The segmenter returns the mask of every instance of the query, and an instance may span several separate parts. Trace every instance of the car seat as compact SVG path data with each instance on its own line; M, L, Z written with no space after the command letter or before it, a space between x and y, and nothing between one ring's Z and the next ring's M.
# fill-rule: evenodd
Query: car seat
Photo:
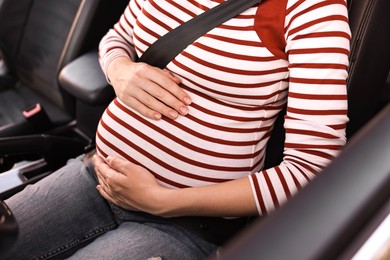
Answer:
M56 81L59 69L70 60L79 53L83 39L83 34L76 38L72 36L79 28L74 28L80 26L87 26L87 23L76 23L77 19L93 15L97 1L89 1L89 4L84 4L83 1L75 0L58 2L38 0L24 0L17 3L10 0L3 0L0 7L0 43L2 55L2 74L3 79L0 92L0 136L4 137L37 132L52 127L66 124L72 120L72 100L61 92ZM23 111L33 112L33 105L40 103L40 108L45 110L48 116L42 115L36 121L37 115L29 114L31 121L23 116Z
M106 1L96 0L92 1L80 0L55 1L35 0L20 0L17 4L11 0L2 0L0 6L0 137L16 136L44 132L70 123L74 118L76 109L74 97L61 89L58 84L58 72L69 62L92 47L96 47L98 42L112 21L113 15L109 12L119 4L110 4Z
M127 4L129 0L118 0L113 3L106 1L90 1L74 0L57 3L40 0L24 1L20 3L26 6L16 6L7 0L0 5L0 23L3 18L1 15L7 8L18 14L15 22L9 21L8 30L0 28L0 36L4 35L1 31L18 31L2 43L7 52L6 59L9 70L2 82L10 84L0 88L0 112L9 116L0 116L6 124L0 128L0 193L3 197L5 188L10 194L43 177L62 165L70 158L87 151L92 146L94 129L101 114L103 105L95 104L85 104L77 99L75 95L63 89L58 82L58 75L63 67L75 59L92 50L96 50L100 40L110 27L115 23ZM32 113L26 113L22 114L24 106L33 105ZM111 90L104 77L104 88ZM37 103L48 113L46 114L37 108ZM34 32L39 29L43 30L36 37ZM100 66L94 69L101 75ZM79 71L91 68L78 67ZM15 48L16 42L21 46Z
M97 118L102 111L103 103L113 95L98 65L96 50L83 56L81 54L96 48L101 38L117 19L128 3L128 0L108 1L49 1L19 0L17 4L9 0L2 0L0 4L0 167L6 168L18 161L12 169L4 172L0 169L0 199L5 198L18 191L26 185L42 178L51 172L54 168L49 168L44 155L54 158L59 155L63 161L73 155L85 151L85 143L78 143L69 133L76 132L90 140ZM85 65L92 74L92 79L87 77L89 82L101 96L89 93L87 105L77 99L77 94L66 92L58 83L58 72L77 56L82 56L76 64ZM17 236L18 227L15 218L2 200L0 202L0 256L13 242ZM41 126L43 118L30 122L21 114L30 104L41 103L47 112L50 124L48 128L59 126L62 130L51 131ZM42 40L48 37L53 40L52 44ZM25 135L42 131L48 134ZM20 161L25 154L29 160ZM84 67L77 67L80 71L85 72ZM40 37L36 37L35 32L39 32ZM30 161L31 156L38 159ZM13 155L17 157L9 160Z

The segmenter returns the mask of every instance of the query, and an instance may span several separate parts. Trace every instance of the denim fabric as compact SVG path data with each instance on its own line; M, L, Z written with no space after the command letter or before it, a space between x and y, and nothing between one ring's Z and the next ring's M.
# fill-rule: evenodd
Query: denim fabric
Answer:
M23 191L6 200L7 205L11 208L18 222L20 230L18 240L2 259L64 259L68 257L72 259L164 259L203 259L214 252L218 247L195 236L182 228L168 222L162 218L142 213L127 211L114 205L109 205L96 190L96 179L93 169L83 163L82 156L72 160L64 167L35 184L27 186Z
M204 259L217 249L215 245L208 243L175 225L163 220L155 219L146 215L133 212L121 211L118 207L121 217L125 216L126 220L121 218L119 227L99 237L92 243L78 251L70 259L136 259L171 260Z

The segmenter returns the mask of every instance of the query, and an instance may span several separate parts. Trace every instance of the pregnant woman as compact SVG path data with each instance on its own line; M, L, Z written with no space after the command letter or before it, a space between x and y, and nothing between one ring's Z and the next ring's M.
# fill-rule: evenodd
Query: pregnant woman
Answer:
M247 216L264 216L275 210L314 178L340 151L346 143L347 103L346 86L350 33L348 23L346 0L267 0L250 8L200 37L173 59L164 70L136 61L149 46L170 30L224 1L216 0L163 1L159 0L132 0L115 26L105 35L100 44L100 61L107 79L115 90L117 97L108 107L100 120L96 137L96 153L90 161L87 155L72 160L64 167L38 183L30 186L7 201L20 224L20 236L14 248L7 257L11 259L39 258L110 259L202 259L213 253L247 223ZM286 106L284 157L280 165L268 169L264 169L265 149L278 113Z

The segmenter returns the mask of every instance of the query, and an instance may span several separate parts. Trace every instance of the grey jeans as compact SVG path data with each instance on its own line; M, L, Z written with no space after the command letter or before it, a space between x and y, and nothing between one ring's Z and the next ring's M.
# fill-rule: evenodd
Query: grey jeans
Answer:
M100 196L96 189L97 182L94 170L83 162L82 157L70 160L67 165L35 184L27 186L24 190L5 201L13 212L18 222L20 231L17 242L7 253L3 259L60 259L68 258L73 259L129 259L133 260L142 259L203 259L217 250L217 246L203 240L184 229L161 218L146 214L128 211L114 205L111 205Z

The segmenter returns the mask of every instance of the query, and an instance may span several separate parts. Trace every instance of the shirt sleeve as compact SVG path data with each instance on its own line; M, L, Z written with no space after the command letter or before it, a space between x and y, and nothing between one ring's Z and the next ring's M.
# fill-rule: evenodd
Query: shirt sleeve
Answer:
M120 56L130 57L134 61L136 58L136 52L134 47L133 36L133 30L136 19L138 13L142 11L142 5L144 1L140 0L131 0L124 11L119 20L107 33L100 42L99 47L99 60L103 71L106 76L107 69L111 61Z
M347 112L347 94L346 85L350 36L350 31L348 23L346 0L313 0L307 1L289 0L286 8L285 29L286 51L289 63L289 89L287 103L287 111L284 125L286 132L283 162L278 166L253 174L249 176L258 211L260 215L268 214L287 200L310 181L339 154L346 142L345 130L348 121Z

